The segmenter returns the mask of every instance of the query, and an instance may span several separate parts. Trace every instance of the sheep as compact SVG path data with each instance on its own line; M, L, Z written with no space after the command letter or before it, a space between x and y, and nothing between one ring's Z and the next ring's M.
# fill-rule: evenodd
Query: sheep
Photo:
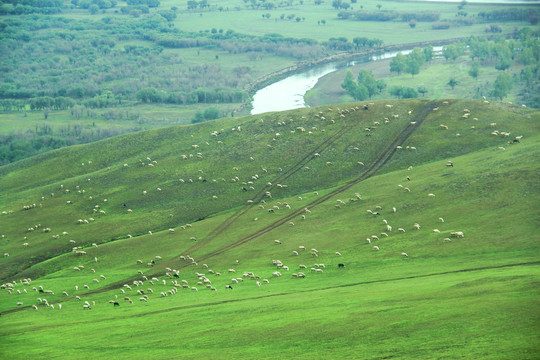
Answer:
M405 229L402 228L398 228L398 232L403 232L404 234L405 230Z
M451 232L450 236L451 235L453 237L464 238L464 233L462 231L459 231L455 232Z
M340 256L343 255L339 252L336 252L335 254L336 256Z
M404 257L408 257L408 254L404 252L403 252L400 254Z
M429 192L428 197L435 197L435 194L431 193L430 194Z
M377 251L379 251L380 250L378 246L373 246L373 249Z
M445 222L443 218L441 217L439 217L439 222L444 223Z
M420 229L420 225L417 223L416 222L413 226L414 229L419 230Z

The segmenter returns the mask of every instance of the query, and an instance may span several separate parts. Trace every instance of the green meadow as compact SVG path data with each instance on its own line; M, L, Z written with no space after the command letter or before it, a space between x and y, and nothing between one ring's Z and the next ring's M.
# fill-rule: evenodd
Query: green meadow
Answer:
M0 167L0 211L1 231L0 352L4 358L75 359L209 358L216 359L369 359L382 358L431 359L435 358L538 359L539 280L538 185L539 111L500 102L413 99L340 104L136 132L88 144L60 149Z

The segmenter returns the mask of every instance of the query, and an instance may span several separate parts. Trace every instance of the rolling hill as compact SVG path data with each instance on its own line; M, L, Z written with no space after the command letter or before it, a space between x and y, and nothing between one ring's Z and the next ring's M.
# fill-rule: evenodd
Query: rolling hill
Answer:
M1 278L3 283L0 298L2 355L11 358L183 358L247 359L286 358L481 358L532 359L538 357L539 280L538 185L539 111L502 103L468 100L414 100L367 102L318 107L132 133L90 144L65 148L0 167Z

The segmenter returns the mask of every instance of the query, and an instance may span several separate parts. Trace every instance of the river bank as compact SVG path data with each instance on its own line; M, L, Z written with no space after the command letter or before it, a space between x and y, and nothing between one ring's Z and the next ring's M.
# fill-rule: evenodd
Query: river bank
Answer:
M360 60L363 62L368 58L386 53L401 51L417 47L436 46L442 46L463 40L465 38L452 38L439 40L398 44L385 46L378 48L365 51L358 51L342 52L325 57L313 60L300 62L290 67L284 68L261 77L257 79L246 88L246 92L253 96L260 90L279 81L299 73L331 63L340 63L344 64L351 61ZM239 115L244 115L249 113L252 108L252 101L244 104L234 112ZM485 35L486 38L491 39L494 35Z

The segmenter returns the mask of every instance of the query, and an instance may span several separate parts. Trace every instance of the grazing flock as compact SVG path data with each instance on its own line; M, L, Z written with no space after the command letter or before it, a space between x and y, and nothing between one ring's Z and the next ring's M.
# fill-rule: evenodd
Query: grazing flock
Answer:
M82 310L91 310L103 305L118 307L125 304L150 303L158 299L175 296L182 292L196 293L206 291L218 293L222 290L233 291L246 287L267 288L285 276L296 279L308 279L312 276L324 276L326 271L344 271L352 266L339 261L348 251L337 246L318 250L303 244L291 249L285 239L271 239L266 246L279 247L280 259L268 259L266 271L254 271L244 266L240 260L232 261L229 268L215 269L188 254L177 255L166 265L174 263L178 266L165 266L163 257L159 255L150 258L125 260L138 268L129 281L121 284L107 280L110 276L99 269L103 263L94 250L100 246L95 242L88 246L78 246L67 231L56 231L37 222L26 229L27 233L41 232L50 235L53 240L64 239L71 247L71 253L80 260L80 264L68 270L82 274L76 278L86 280L73 286L51 289L30 278L9 281L1 285L1 289L9 294L15 306L38 310L42 309L59 310L74 304ZM465 238L465 230L448 225L447 214L435 213L430 223L438 222L437 228L417 222L401 224L394 215L402 211L397 204L385 207L376 204L365 210L365 221L373 222L381 231L360 235L363 247L374 256L384 252L387 240L407 236L408 231L440 235L440 241L446 243ZM279 216L284 212L303 209L297 220L304 225L317 211L317 207L308 207L301 196L297 196L298 204L292 204L272 195L273 188L287 189L289 184L268 182L262 185L269 189L256 205L252 199L248 200L246 206L257 205L249 211L260 211L253 220ZM248 179L241 179L239 174L227 180L223 177L216 179L210 179L202 168L196 176L178 178L178 182L182 184L197 182L217 184L223 182L238 184L242 192L253 192L261 187L259 182L268 171L264 164L260 164L260 172L249 175ZM88 194L81 183L70 190L62 185L48 196L52 199L60 193L71 198L66 201L66 206L72 206L76 195L86 196L87 200L95 203L91 216L81 216L75 221L76 225L84 226L107 214L102 205L108 202L107 198L99 200ZM309 128L299 126L293 129L292 133L307 134L325 130L320 124L333 124L357 111L369 111L375 104L369 103L345 109L328 109L328 113L319 112L315 115L320 125ZM380 119L372 119L372 123L364 127L364 136L372 136L380 126L399 121L409 122L409 126L415 126L413 109L400 114L394 113L393 104L385 104L389 115ZM396 184L396 204L402 198L413 196L425 197L425 202L434 201L438 193L417 194L414 185L415 179L413 166L407 166L408 173L403 182ZM354 191L348 196L342 193L318 206L332 206L338 211L367 202L360 193ZM520 143L522 136L512 136L508 130L498 130L496 122L490 122L490 136L503 137L505 146ZM202 159L204 155L200 144L191 144L193 153L180 154L181 160ZM472 122L466 125L473 129L481 122L490 120L477 118L469 109L463 109L462 120ZM158 160L147 157L136 164L123 163L122 168L127 169L131 166L159 168ZM29 201L19 210L28 211L43 207L46 200L45 195L37 202ZM405 247L394 255L411 261L415 258L414 250ZM335 161L328 161L318 152L314 152L311 163L323 162L325 166L333 166ZM188 231L192 224L184 224L164 230L175 237L177 230ZM111 298L104 304L95 301L95 294L106 290ZM414 152L418 150L415 146L396 145L396 157L403 151ZM147 197L154 191L159 192L164 191L161 186L154 189L141 189L140 196ZM34 246L25 235L18 252ZM461 136L458 130L444 124L438 124L440 131L457 131L455 137ZM275 131L271 148L283 136L282 131ZM218 139L225 129L211 131L210 137ZM445 160L441 168L459 166L451 160ZM7 219L17 210L9 209L1 213ZM365 159L358 159L356 163L361 167L370 166ZM285 223L291 228L297 227L296 219ZM235 126L230 131L237 133L242 132L242 126ZM218 194L210 194L210 201L220 200ZM246 161L256 161L255 156L247 154ZM133 213L133 209L124 204L126 214ZM238 173L241 163L232 168L233 174ZM152 235L161 229L149 229L147 234ZM193 235L189 240L195 244L199 239ZM284 126L288 122L280 120L276 126ZM440 106L449 106L449 101L443 101ZM93 161L86 161L81 166L91 165ZM505 150L502 143L496 150ZM93 178L85 178L86 182L91 183ZM11 255L6 251L3 258L7 258ZM434 107L432 111L437 112L441 107ZM306 164L303 169L308 171L310 167ZM316 190L313 195L320 196Z

